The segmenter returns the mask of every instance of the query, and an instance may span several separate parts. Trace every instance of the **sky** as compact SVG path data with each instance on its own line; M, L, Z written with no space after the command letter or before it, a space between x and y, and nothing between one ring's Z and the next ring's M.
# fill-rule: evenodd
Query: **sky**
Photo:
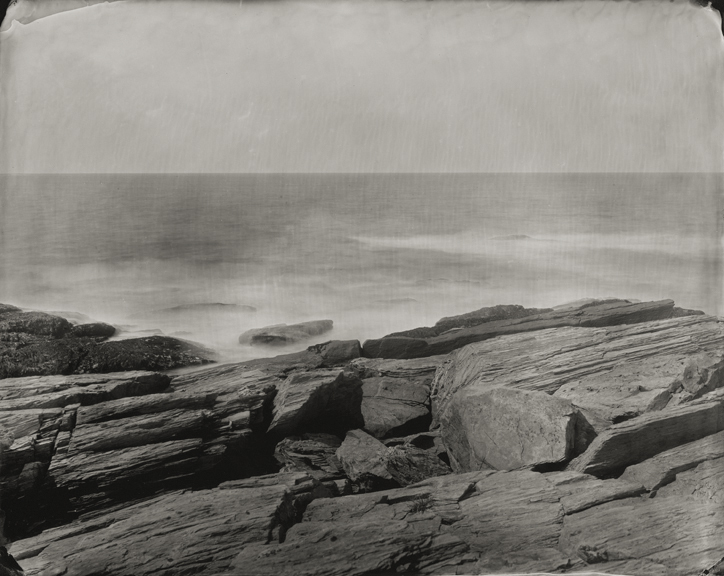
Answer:
M375 1L371 0L231 2L121 1L91 5L38 18L19 18L31 3L21 0L14 22L11 12L0 33L0 173L408 172L724 172L724 50L718 13L686 2L598 2Z

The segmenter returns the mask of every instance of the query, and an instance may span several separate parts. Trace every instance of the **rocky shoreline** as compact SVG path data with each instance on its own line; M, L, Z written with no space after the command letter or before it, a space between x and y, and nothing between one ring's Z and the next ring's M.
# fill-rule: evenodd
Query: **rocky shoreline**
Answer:
M610 574L692 576L724 574L724 321L697 311L678 309L671 300L640 303L611 299L552 309L499 306L441 320L438 324L372 340L323 342L297 353L233 364L213 365L213 353L191 343L163 336L109 342L113 327L101 324L74 325L57 316L0 305L0 506L5 516L0 538L26 575L276 575L471 574L596 571ZM0 575L23 573L2 557ZM181 374L166 373L175 367L210 366Z

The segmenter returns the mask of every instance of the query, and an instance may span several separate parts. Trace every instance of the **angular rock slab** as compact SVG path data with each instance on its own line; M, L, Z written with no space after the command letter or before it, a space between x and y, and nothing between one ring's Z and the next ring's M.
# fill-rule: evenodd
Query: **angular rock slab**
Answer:
M677 479L679 474L696 467L703 462L724 457L724 431L723 431L660 453L640 463L627 467L620 479L641 483L648 491L655 491Z
M417 432L427 429L430 419L429 400L430 386L415 381L386 377L377 377L363 380L361 409L364 420L364 427L369 433L378 438Z
M279 386L278 393L274 399L273 412L274 416L267 432L277 436L285 436L308 431L333 432L344 431L361 426L362 420L360 409L362 398L362 383L353 373L340 370L314 370L314 371L292 374Z
M531 392L509 388L486 389L473 386L463 389L453 398L442 421L442 438L450 456L451 464L454 471L470 471L488 467L500 470L508 470L525 466L565 462L573 457L578 412L570 402L541 392Z
M652 412L612 426L596 438L586 451L569 464L568 469L598 476L612 475L622 471L626 467L639 463L660 453L697 440L724 430L724 400L717 399L711 401L679 406L657 412Z

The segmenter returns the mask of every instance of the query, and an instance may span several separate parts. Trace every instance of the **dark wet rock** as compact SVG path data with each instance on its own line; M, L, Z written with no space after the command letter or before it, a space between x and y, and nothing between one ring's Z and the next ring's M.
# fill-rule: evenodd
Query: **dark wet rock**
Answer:
M367 340L363 345L363 355L367 357L396 358L414 358L448 353L469 344L483 341L500 336L511 334L536 331L567 326L596 327L630 324L668 318L672 315L674 301L666 300L654 302L636 303L618 301L599 303L577 309L545 312L506 320L495 320L430 337L414 337L394 336L379 339Z
M91 347L74 372L79 373L100 373L130 370L169 370L174 368L206 364L213 361L214 353L189 342L159 335L149 337L115 341L101 343Z
M59 338L67 334L72 328L72 324L63 318L45 313L32 311L28 312L22 311L14 307L4 305L0 312L0 332L5 333L18 333L55 338Z
M70 336L78 338L108 338L114 335L116 331L115 326L100 322L96 322L94 323L82 324L73 326L69 333Z
M12 307L4 306L0 315L0 378L63 374L102 373L130 370L166 370L179 367L208 363L214 359L214 353L186 341L160 336L109 342L101 342L115 332L115 327L102 323L93 323L74 326L63 318L39 312L24 312Z
M0 346L0 378L10 378L41 375L73 374L86 356L89 348L95 346L96 342L86 339L64 338L55 340L23 342L16 346Z
M653 576L710 573L722 559L723 458L717 428L724 420L724 326L716 318L694 315L611 327L563 327L498 337L466 346L450 355L403 359L359 358L357 341L324 343L295 354L206 368L173 376L144 372L0 379L0 487L11 551L28 576L151 575L367 575L380 573L461 574L592 571ZM430 388L437 429L380 441L362 430L366 398L379 400L378 409L425 406ZM504 467L524 466L512 471L481 470L451 475L444 438L456 462L486 450L475 466L483 467L497 449ZM619 321L630 303L598 301L574 309L581 319L601 318L602 310ZM51 337L5 332L2 342L16 350L47 342ZM85 344L93 339L63 336L52 341ZM405 434L407 421L380 434Z
M362 415L360 409L362 398L362 383L354 373L338 369L305 371L292 374L279 386L273 407L273 418L267 433L277 436L285 436L308 432L319 432L342 433L362 425Z
M286 345L309 339L310 337L317 336L329 331L333 328L333 320L317 320L290 325L281 324L248 330L239 337L239 344L256 345Z

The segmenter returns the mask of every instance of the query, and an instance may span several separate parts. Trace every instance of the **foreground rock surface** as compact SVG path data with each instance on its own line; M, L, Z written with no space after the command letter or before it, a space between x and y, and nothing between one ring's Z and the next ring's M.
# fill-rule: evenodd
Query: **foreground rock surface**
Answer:
M0 485L11 552L29 575L55 576L233 574L462 574L599 571L610 574L696 576L715 573L724 557L724 455L720 437L724 430L724 332L717 318L673 312L670 319L601 327L561 327L499 337L471 344L450 355L403 359L359 358L359 342L324 342L297 353L170 376L156 372L125 372L102 375L44 376L0 380ZM593 322L605 307L605 322L640 318L622 301L598 301L557 310ZM454 322L501 321L479 311ZM52 333L55 321L42 318L26 322ZM639 308L637 314L666 309L666 305ZM437 429L426 430L432 415Z

